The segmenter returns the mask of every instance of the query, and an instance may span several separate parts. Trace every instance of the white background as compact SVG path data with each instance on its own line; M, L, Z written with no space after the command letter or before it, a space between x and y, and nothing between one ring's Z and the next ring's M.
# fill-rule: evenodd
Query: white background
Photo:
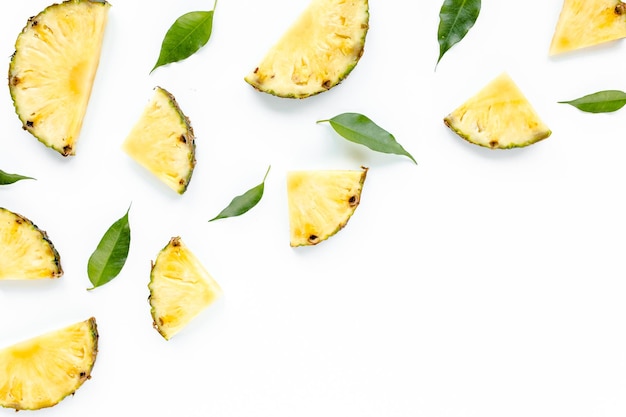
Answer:
M626 416L626 288L624 263L626 150L623 112L591 115L559 102L604 89L626 89L624 69L625 44L621 41L552 59L547 53L562 2L484 0L479 18L465 39L451 49L436 67L440 1L370 1L370 28L362 61L340 86L306 100L279 99L257 92L242 80L308 2L304 0L222 0L217 4L212 38L200 52L183 62L152 70L164 34L177 17L188 11L213 9L212 1L157 1L119 0L112 3L98 72L75 157L63 158L21 129L7 89L0 97L0 169L37 178L0 188L0 205L28 217L47 233L62 256L63 278L46 283L0 282L0 346L95 316L100 334L100 349L91 380L57 406L33 413L42 416L280 416L573 417ZM444 126L442 118L503 71L508 72L553 132L550 138L524 149L497 151L477 147L458 138ZM153 178L121 150L122 143L158 84L173 93L192 123L197 137L197 166L187 192L180 197ZM344 230L313 248L289 247L285 174L294 169L356 169L370 167L359 207ZM180 236L224 289L224 297L168 342L153 329L147 300L150 263L172 236ZM130 207L132 239L129 257L119 277L92 292L86 271L88 258L107 228ZM390 132L416 158L418 166L405 157L380 154L344 140L319 121L347 111L364 113ZM15 39L30 17L49 5L45 0L9 1L0 15L0 48L7 70ZM242 216L208 223L235 196L260 183L269 165L265 194L258 206Z

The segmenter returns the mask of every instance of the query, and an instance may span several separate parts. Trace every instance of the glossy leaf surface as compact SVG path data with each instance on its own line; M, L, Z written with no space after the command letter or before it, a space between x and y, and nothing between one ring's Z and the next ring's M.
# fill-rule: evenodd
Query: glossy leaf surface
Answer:
M8 173L2 170L0 170L0 185L5 185L12 184L21 180L31 179L35 179L34 178L18 174L14 174Z
M363 145L375 151L384 153L408 156L414 163L417 163L411 154L409 153L398 143L393 135L379 126L366 116L358 113L344 113L327 120L320 120L316 123L329 122L332 128L340 135L349 141Z
M185 14L179 17L169 29L163 39L159 57L151 72L161 66L184 60L194 54L209 41L212 31L214 11L193 11Z
M440 21L438 29L438 40L440 48L439 56L437 62L438 63L447 51L454 45L462 40L473 26L478 18L481 7L481 0L445 0L440 10Z
M228 206L224 209L215 217L208 222L220 219L242 215L258 204L262 197L264 192L265 181L271 167L268 168L262 182L244 193L234 198Z
M91 289L101 286L109 282L119 274L125 263L128 255L131 237L131 232L129 222L129 208L124 216L111 225L102 238L97 247L89 259L88 264L88 275L93 287Z
M618 90L604 90L592 94L586 95L577 99L568 101L562 101L558 103L569 104L584 112L597 113L604 113L617 111L626 105L626 93Z

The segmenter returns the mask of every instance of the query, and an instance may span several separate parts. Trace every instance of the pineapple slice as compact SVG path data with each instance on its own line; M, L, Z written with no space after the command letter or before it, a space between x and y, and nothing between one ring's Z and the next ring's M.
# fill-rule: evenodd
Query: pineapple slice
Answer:
M303 98L323 92L340 83L354 68L363 54L366 35L369 27L369 9L368 0L311 0L308 7L267 53L258 66L244 78L250 85L263 92L282 97L293 98Z
M100 58L103 38L110 4L103 1L77 0L68 0L62 3L49 6L36 16L29 19L27 24L18 36L9 69L9 87L16 112L25 129L47 146L66 156L75 154L75 147L83 122Z
M91 375L98 351L98 336L96 320L92 317L87 320L70 325L64 328L52 331L18 343L0 350L0 406L17 410L35 410L54 406L66 397L73 394Z
M484 147L504 149L527 146L551 136L551 131L541 120L527 99L507 73L502 73L480 91L443 119L444 123L462 138L470 142Z
M40 229L28 219L23 216L0 207L0 280L15 279L28 280L50 278L57 278L63 275L59 254L45 232Z
M292 171L287 174L287 186L290 232L290 245L293 247L309 245L315 245L331 237L344 227L353 214L360 202L361 193L368 169L363 167L361 171L351 170Z
M183 242L180 237L173 237L169 242L159 253L151 268L151 277L149 285L151 313L153 320L153 326L167 341L180 331L206 308L222 295L222 290L198 259Z
M562 8L550 46L549 55L555 55L592 46L626 37L626 4L619 0L564 0Z
M180 194L185 192L191 179L195 165L195 136L189 120L183 113L173 95L161 87L156 87L153 96L144 109L143 113L123 143L123 150L138 163L149 171L170 188Z

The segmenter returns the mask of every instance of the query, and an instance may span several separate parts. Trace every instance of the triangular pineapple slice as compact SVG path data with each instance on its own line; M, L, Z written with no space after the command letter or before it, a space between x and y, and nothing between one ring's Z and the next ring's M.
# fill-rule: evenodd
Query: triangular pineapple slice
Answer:
M98 353L98 334L96 321L93 317L87 320L70 325L64 328L52 331L18 343L0 350L0 406L17 410L35 410L53 406L76 391L90 376Z
M57 278L63 275L59 254L45 232L37 227L33 222L21 215L0 207L0 280L15 279L29 280L34 279Z
M530 103L507 73L502 73L450 114L444 118L444 123L462 138L474 144L490 148L504 149L527 146L551 136L551 130L543 123Z
M196 161L195 156L195 136L189 120L183 113L173 95L161 87L155 87L153 95L140 117L123 143L123 150L138 163L149 171L165 184L181 195L186 191L192 176Z
M222 290L218 284L207 271L198 259L183 242L180 237L173 237L169 242L159 253L151 269L151 277L149 285L149 300L154 327L167 341L180 331L206 308L222 295Z
M277 96L291 98L303 98L323 92L335 86L348 76L362 56L369 22L369 11L368 0L310 0L308 7L267 53L258 66L245 77L245 81L259 90Z
M360 170L337 170L297 171L287 172L287 186L290 232L290 245L293 247L309 245L315 245L331 237L344 227L355 211L360 202L362 189L368 169L364 168Z
M549 54L554 55L596 45L626 37L626 4L619 0L564 0L562 8L550 46Z
M100 58L103 38L110 4L103 1L77 0L69 0L49 6L36 16L29 19L27 24L17 39L9 70L9 87L16 111L25 129L47 146L66 156L75 154L75 147L83 122Z

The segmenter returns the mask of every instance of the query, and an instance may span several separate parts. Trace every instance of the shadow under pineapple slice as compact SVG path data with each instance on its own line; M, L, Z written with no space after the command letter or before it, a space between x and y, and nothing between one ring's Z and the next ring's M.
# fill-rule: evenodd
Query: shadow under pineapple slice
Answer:
M473 144L494 149L504 149L527 146L551 136L551 131L542 121L530 103L507 73L502 73L488 84L481 90L443 119L444 123L459 136Z
M63 273L59 254L45 232L36 226L32 221L21 215L4 208L0 207L0 280L16 279L21 280L29 280L61 277Z
M295 247L300 246L315 245L331 237L344 227L355 211L360 202L362 189L368 169L363 166L362 170L335 170L297 171L287 172L287 186L290 232L290 246Z
M54 406L66 397L75 393L90 376L98 353L98 333L95 317L40 335L0 350L0 406L17 410L35 410Z
M156 87L152 97L140 117L123 143L123 150L138 163L154 175L161 181L176 192L182 194L186 191L192 176L196 161L195 156L195 136L189 120L181 110L174 96L162 87Z
M180 237L173 237L165 247L161 250L152 266L149 287L149 300L153 322L153 326L167 341L185 327L205 309L222 295L221 288L197 258L183 242Z
M612 41L626 37L626 4L619 0L564 0L549 50L549 55L555 55Z
M366 35L369 27L369 9L368 0L345 1L341 0L310 0L308 7L274 45L269 50L256 68L243 79L258 90L278 97L295 98L305 98L326 91L340 83L355 67L363 54Z
M110 3L85 0L68 0L61 3L49 6L36 16L31 18L17 38L9 69L9 88L16 112L25 129L47 146L66 156L75 154L75 148L87 108L100 58L103 39Z

